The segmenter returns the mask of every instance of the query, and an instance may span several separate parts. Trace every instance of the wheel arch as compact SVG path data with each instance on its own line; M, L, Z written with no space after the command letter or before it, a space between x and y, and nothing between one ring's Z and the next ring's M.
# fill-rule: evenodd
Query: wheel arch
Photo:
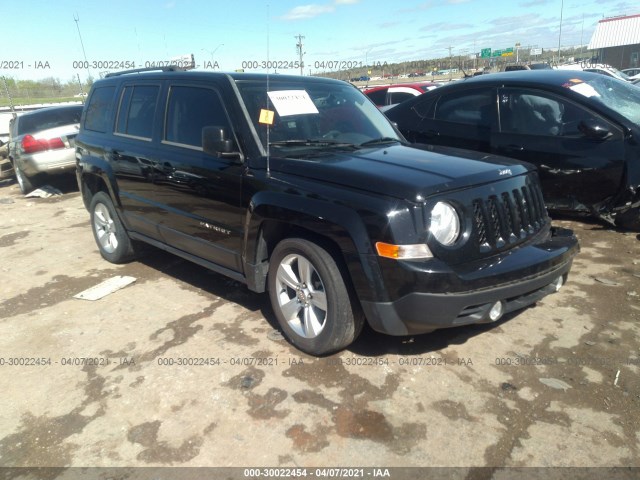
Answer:
M102 191L108 194L111 198L116 208L120 211L122 206L119 198L117 184L112 168L106 160L98 157L90 156L83 156L81 161L77 168L78 182L85 208L89 209L92 197L98 192Z
M245 223L245 236L243 256L248 287L252 290L263 293L266 289L266 280L269 269L269 260L275 246L283 239L297 237L306 239L318 244L330 253L339 265L347 283L353 288L358 300L370 300L384 295L384 287L381 281L381 273L376 263L369 260L373 253L373 249L366 226L356 211L343 205L291 195L262 192L266 194L252 200ZM372 295L372 286L375 291Z

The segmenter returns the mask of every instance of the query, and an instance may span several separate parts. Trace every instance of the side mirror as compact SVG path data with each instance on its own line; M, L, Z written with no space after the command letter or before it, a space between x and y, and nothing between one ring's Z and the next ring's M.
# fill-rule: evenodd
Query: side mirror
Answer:
M593 119L586 120L582 120L578 125L578 129L582 134L588 138L595 140L605 140L613 135L608 126L608 125Z
M225 157L237 157L242 159L242 154L238 151L234 151L234 141L228 138L228 134L225 128L220 126L205 126L202 130L202 144L204 152L214 156Z

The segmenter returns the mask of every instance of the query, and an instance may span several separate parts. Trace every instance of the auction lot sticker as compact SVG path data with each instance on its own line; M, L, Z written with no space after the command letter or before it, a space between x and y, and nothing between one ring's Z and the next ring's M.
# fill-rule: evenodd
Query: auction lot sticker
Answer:
M276 110L281 117L302 114L318 114L319 112L308 94L305 90L283 90L281 91L272 91L267 93L273 104Z

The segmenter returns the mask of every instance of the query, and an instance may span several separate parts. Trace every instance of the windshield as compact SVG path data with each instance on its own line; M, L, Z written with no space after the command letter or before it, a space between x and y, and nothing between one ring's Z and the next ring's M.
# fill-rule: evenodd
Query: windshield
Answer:
M397 141L401 140L388 120L360 91L346 83L325 83L306 81L279 81L275 78L267 90L264 82L239 81L238 86L251 119L265 150L281 150L283 154L290 155L295 152L304 153L310 151L357 148L380 143Z
M627 118L636 125L640 125L640 88L629 83L602 75L590 80L586 82L576 80L566 86L572 90L585 96L593 103L603 104Z
M606 75L621 79L626 81L630 81L630 77L613 67L607 67L605 68L585 68L584 71Z

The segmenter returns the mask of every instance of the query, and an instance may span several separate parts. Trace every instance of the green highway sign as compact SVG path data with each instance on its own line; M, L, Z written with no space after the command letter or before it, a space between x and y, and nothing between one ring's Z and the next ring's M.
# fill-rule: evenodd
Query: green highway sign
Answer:
M512 56L513 54L513 47L505 49L499 50L495 50L491 53L491 57L497 57Z
M491 48L483 48L485 49L481 49L481 58L487 58L491 57Z

